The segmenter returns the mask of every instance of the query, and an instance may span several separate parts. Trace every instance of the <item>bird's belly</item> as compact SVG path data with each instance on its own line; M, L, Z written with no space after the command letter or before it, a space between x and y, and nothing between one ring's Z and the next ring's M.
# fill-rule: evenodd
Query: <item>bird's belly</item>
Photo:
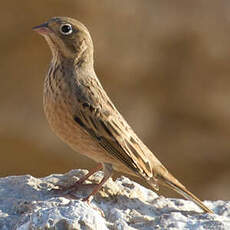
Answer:
M44 97L44 111L49 124L53 132L73 149L77 152L90 158L98 162L109 162L114 161L114 158L107 153L93 138L74 121L73 116L67 104L62 103L57 100L54 101L48 97Z

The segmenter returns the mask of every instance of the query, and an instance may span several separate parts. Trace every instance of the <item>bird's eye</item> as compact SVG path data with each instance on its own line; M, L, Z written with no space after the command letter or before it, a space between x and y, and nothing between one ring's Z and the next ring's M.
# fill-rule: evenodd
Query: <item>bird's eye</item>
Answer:
M64 24L60 26L60 30L61 34L66 35L68 35L72 33L73 31L72 26L69 24Z

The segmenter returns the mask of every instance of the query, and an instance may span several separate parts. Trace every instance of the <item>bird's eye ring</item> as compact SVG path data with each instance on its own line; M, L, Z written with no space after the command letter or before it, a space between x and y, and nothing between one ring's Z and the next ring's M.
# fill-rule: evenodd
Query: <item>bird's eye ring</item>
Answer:
M70 34L73 32L72 26L69 24L63 24L60 26L60 30L61 34L65 35L69 35Z

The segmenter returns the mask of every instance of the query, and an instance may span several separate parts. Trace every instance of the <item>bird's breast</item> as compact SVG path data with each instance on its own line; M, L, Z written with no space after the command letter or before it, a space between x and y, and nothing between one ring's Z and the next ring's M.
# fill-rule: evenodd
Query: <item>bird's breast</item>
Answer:
M57 80L57 77L50 79L50 75L49 78L46 78L44 86L44 90L43 101L44 111L49 124L53 132L73 149L79 153L85 155L94 160L98 162L108 162L112 160L112 159L98 143L81 127L74 121L74 115L73 110L77 105L77 100L76 95L72 95L67 83L62 79Z

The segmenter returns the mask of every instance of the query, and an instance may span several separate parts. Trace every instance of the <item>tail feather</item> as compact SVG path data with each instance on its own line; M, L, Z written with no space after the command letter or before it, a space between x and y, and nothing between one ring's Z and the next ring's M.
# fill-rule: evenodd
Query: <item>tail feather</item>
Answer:
M208 213L212 213L213 215L213 211L209 209L206 205L204 205L202 201L199 199L193 194L185 188L182 184L178 183L176 184L170 181L165 180L165 185L172 189L183 196L187 199L192 201L198 205L201 209Z
M181 184L177 179L167 172L164 176L162 175L158 176L157 179L159 183L163 185L168 187L181 195L187 199L192 201L196 204L204 211L208 213L212 213L213 215L213 211L209 209L206 205L204 205L202 201L197 198L196 196L186 189L186 187ZM148 181L151 186L155 189L156 189L156 179L152 180L150 180ZM151 183L152 182L154 183Z

